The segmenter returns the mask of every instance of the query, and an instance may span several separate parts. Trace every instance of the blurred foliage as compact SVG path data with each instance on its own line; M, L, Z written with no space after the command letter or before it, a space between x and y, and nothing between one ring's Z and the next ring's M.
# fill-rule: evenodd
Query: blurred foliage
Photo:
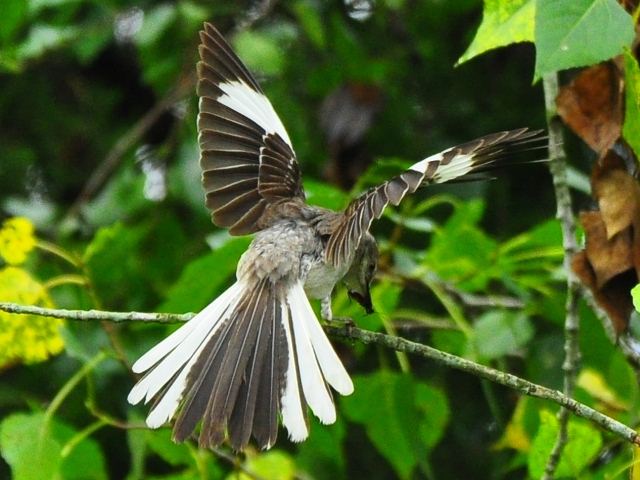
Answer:
M196 103L193 82L199 28L208 19L225 32L254 13L254 2L83 0L3 0L0 29L0 207L5 222L0 233L0 300L68 308L185 312L199 310L227 287L249 238L236 239L212 226L202 200L195 125ZM125 397L134 382L130 363L176 326L84 324L1 314L0 478L32 479L139 478L159 479L296 478L539 478L556 435L557 423L548 403L523 398L467 375L375 347L335 344L357 386L352 396L338 399L338 423L324 427L313 420L311 436L304 444L291 444L283 431L274 450L235 457L226 448L213 452L171 442L169 428L152 431L142 428L146 407L130 408ZM311 203L336 209L344 206L352 195L436 150L494 131L525 126L543 128L545 115L541 86L530 82L535 75L604 60L631 43L632 21L614 0L584 0L563 11L564 2L485 0L484 17L480 0L437 1L381 0L355 12L355 2L279 1L264 18L231 39L239 54L255 72L288 129L305 176L305 190ZM544 165L500 171L498 181L432 187L408 199L373 228L381 244L381 269L372 294L377 313L367 316L338 288L333 311L352 316L360 327L402 335L559 389L562 381L564 298L560 228L554 219L553 189ZM590 311L582 309L582 367L577 398L632 426L638 422L639 391L635 374ZM326 167L336 152L318 124L322 103L344 85L365 85L380 93L374 119L355 147L369 166L349 193L326 182ZM573 418L569 425L570 440L557 474L587 479L625 477L633 458L630 447ZM637 111L637 81L627 97L627 107ZM585 175L575 170L574 183L586 185ZM530 42L476 56L513 42ZM631 58L625 67L635 72L638 64Z

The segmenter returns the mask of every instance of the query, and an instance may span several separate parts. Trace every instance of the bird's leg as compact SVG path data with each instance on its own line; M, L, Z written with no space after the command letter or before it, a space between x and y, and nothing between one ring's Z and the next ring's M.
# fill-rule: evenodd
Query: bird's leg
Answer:
M331 301L331 294L321 300L321 316L327 323L335 325L337 324L341 324L348 327L354 326L353 320L349 317L334 317L332 312Z
M333 317L331 305L331 295L328 295L321 300L321 315L324 320L330 323L333 319Z

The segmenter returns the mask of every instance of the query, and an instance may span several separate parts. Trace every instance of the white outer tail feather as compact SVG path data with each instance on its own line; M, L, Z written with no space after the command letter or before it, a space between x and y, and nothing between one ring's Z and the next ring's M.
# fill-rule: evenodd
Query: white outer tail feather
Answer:
M312 411L324 425L334 423L336 419L335 407L326 383L345 396L353 392L353 383L321 327L304 291L302 282L297 282L288 291L285 299L280 305L289 358L284 380L284 390L280 396L282 421L292 441L297 442L307 439L308 429L302 407L301 392ZM155 396L178 374L160 400L148 415L146 422L150 428L157 428L168 422L174 416L185 390L188 374L211 337L232 313L247 286L244 282L238 281L192 319L142 356L132 367L135 373L148 372L132 389L127 398L130 404L146 403ZM293 362L296 352L298 358Z

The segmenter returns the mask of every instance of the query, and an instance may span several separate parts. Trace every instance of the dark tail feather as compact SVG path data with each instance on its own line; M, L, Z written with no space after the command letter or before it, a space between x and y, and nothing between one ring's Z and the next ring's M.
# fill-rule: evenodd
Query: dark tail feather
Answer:
M238 451L244 449L253 435L259 448L269 448L275 443L278 431L278 414L282 414L283 423L293 441L303 441L308 434L307 404L323 423L334 423L335 409L328 385L346 395L353 390L352 382L323 332L299 282L285 290L265 278L256 283L237 282L189 322L142 356L134 366L134 372L148 372L134 387L128 397L131 404L154 400L154 407L147 418L147 424L154 429L161 426L179 412L174 429L174 439L179 442L189 438L201 420L200 445L208 447L218 446L228 435L231 446Z

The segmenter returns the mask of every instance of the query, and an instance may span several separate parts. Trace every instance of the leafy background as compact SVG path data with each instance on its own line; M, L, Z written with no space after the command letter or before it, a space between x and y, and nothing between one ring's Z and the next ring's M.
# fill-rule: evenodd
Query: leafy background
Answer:
M197 105L193 85L199 28L208 19L226 33L241 21L250 22L260 4L186 0L167 1L3 0L0 30L0 207L3 218L27 217L2 226L0 246L5 263L0 271L0 300L64 308L184 312L200 310L229 284L249 238L232 238L212 225L202 202L195 124ZM0 357L0 477L81 479L290 478L539 478L558 431L555 406L524 397L471 376L373 346L334 342L355 382L355 394L338 400L339 420L331 427L313 424L309 441L292 445L282 431L275 449L235 457L230 450L202 451L194 444L173 445L168 428L152 431L142 428L146 407L129 407L125 396L135 381L129 365L176 326L64 322L0 314L0 343L13 352ZM304 174L310 202L339 209L357 192L435 151L491 132L524 126L546 128L541 76L552 72L590 65L622 53L634 41L633 19L615 0L485 0L479 0L434 1L325 2L300 0L277 2L249 28L240 28L232 41L240 56L253 69L289 130ZM377 314L366 316L338 289L333 311L353 317L360 327L401 335L556 388L562 387L564 292L561 239L550 177L544 164L500 171L498 180L430 188L413 196L374 227L381 246L381 268L373 292ZM582 360L576 398L628 424L638 425L638 378L588 307L580 307ZM556 472L559 478L627 478L633 462L633 450L584 421L569 420L570 440ZM570 183L579 207L590 208L588 171L596 155L574 137L569 137ZM628 97L625 137L633 144L638 126L637 97ZM364 117L362 130L354 127L353 114ZM637 75L628 88L640 92ZM629 53L630 70L638 65ZM328 128L343 122L343 131Z

